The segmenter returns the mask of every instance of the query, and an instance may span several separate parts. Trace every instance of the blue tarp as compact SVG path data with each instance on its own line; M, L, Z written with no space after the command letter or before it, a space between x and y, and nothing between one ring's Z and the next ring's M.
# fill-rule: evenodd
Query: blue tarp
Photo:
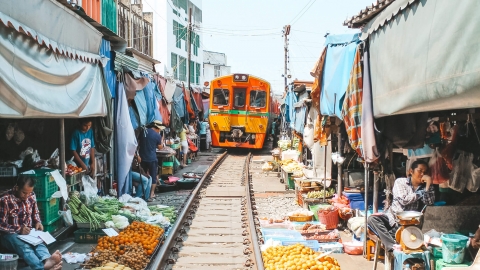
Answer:
M356 50L359 40L359 33L355 34L335 35L328 35L324 45L327 46L327 52L323 70L322 87L320 102L320 109L322 115L334 116L335 115L342 120L341 112L343 104L343 101L349 81Z
M183 92L182 88L177 86L173 96L173 105L177 114L182 120L183 124L188 124L189 118L187 111Z
M116 79L114 68L114 60L111 51L110 41L108 41L102 38L102 41L100 49L100 55L109 59L107 64L105 65L103 69L105 78L108 86L113 99L114 97L115 99Z
M158 106L157 99L154 92L156 87L157 88L158 88L156 84L152 81L150 81L143 90L145 97L147 110L146 115L147 119L147 123L150 123L154 121L154 120L158 120L162 121L162 118L160 114Z
M294 105L297 101L297 97L293 91L289 90L287 93L286 100L285 98L286 112L285 114L286 118L286 122L291 124L289 125L292 129L294 127L295 117L295 110Z
M145 97L144 90L139 90L141 91L136 91L136 94L134 99L140 119L140 125L142 126L147 124L147 103Z
M295 108L295 122L294 127L295 131L301 134L303 134L305 125L306 107L304 104L303 106Z

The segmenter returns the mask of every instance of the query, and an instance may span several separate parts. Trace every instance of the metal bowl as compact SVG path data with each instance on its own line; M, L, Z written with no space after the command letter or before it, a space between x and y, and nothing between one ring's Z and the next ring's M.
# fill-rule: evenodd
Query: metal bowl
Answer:
M421 212L415 211L404 211L402 212L396 214L396 215L399 220L406 220L419 219L423 214Z

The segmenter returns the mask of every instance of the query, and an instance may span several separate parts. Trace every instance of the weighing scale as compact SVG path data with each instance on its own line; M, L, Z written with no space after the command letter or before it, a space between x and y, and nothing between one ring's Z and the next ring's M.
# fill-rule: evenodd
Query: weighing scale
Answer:
M401 245L403 253L423 252L422 248L424 239L423 232L416 226L420 225L420 218L422 214L421 212L411 211L406 211L396 214L399 220L398 222L401 227L397 231L395 236L396 240Z

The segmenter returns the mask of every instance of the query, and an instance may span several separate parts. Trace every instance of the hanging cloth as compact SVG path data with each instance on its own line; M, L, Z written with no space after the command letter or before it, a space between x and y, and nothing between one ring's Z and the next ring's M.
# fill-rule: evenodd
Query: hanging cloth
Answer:
M188 113L189 119L194 119L196 115L191 103L191 100L190 91L183 86L182 87L182 88L184 96L185 103L186 109Z
M363 87L363 82L361 60L361 50L359 45L357 48L348 86L346 92L343 106L341 111L351 147L355 150L360 157L363 157L362 141L361 136L361 126Z
M142 77L138 79L133 78L129 73L124 73L124 87L126 92L126 96L128 100L134 99L136 95L136 91L138 91L144 89L147 84L149 83L149 79L145 77Z
M312 107L319 112L320 112L320 105L321 89L322 81L323 69L325 61L327 49L325 46L312 71L310 73L313 78L314 76L314 82L312 88L311 95L310 93L312 100Z
M109 152L111 148L111 139L113 135L113 120L114 122L113 116L112 95L108 87L106 87L107 81L103 78L103 85L104 83L103 92L106 103L107 111L106 117L97 117L93 118L94 122L95 149L99 152L104 154ZM115 83L113 83L112 86L115 86Z
M170 114L170 128L178 134L182 131L183 127L183 123L181 117L177 114L175 106L172 106L172 108Z
M155 81L150 81L147 85L143 90L146 103L147 112L146 110L147 123L151 123L155 120L159 120L162 121L162 118L160 114L157 101L157 97L155 95L155 89L157 89L158 94L160 94L157 85L153 82Z
M137 110L139 117L140 122L138 123L142 126L145 125L149 123L147 117L147 102L145 98L144 90L137 91L137 94L136 94L134 99Z

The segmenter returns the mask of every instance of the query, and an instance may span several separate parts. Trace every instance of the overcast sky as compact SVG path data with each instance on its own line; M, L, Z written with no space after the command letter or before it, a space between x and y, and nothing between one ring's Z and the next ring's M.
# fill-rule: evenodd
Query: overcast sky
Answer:
M284 80L282 76L284 68L284 41L282 36L283 25L292 24L289 38L290 60L289 66L292 79L307 80L313 80L309 73L320 54L325 39L324 35L328 32L334 34L354 33L359 31L342 26L345 20L371 4L375 0L233 0L202 0L203 21L202 28L203 36L202 45L205 50L220 52L227 54L227 62L232 68L232 73L246 73L258 76L270 82L275 92L283 92Z

